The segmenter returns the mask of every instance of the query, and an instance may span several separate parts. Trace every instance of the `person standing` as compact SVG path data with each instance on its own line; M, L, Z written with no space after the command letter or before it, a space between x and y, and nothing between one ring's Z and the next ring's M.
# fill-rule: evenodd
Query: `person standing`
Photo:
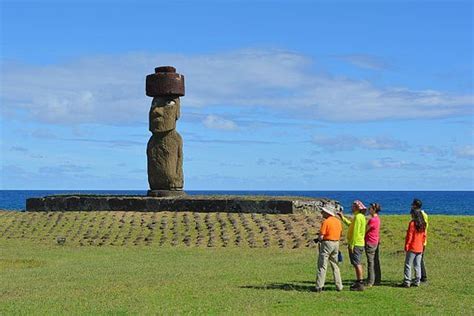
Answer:
M427 282L427 276L424 259L425 259L425 248L426 250L428 231L429 221L427 213L422 209L422 201L419 199L415 198L412 203L411 208L413 210L419 210L421 213L426 224L425 232L426 236L425 241L423 247L423 252L421 258L421 277L420 281L423 282Z
M380 233L380 227L381 223L379 215L381 208L380 204L376 203L371 203L369 208L369 212L371 216L368 222L365 235L365 248L367 259L367 275L366 286L370 287L375 284L377 285L381 283L381 272L379 255Z
M366 221L365 217L366 207L360 200L355 200L352 204L352 212L354 215L352 221L346 218L343 214L342 210L338 213L344 223L349 226L347 237L349 257L351 263L354 267L356 276L356 281L351 285L350 289L356 291L363 291L364 289L362 259L362 255L364 251L365 241Z
M419 286L421 277L421 260L423 251L423 247L426 237L426 224L421 211L412 209L411 214L412 219L409 224L405 241L405 248L406 254L404 270L404 280L402 284L402 287ZM411 274L411 266L414 265L415 275L414 283L412 283Z
M330 265L333 272L335 286L337 291L341 291L343 287L338 264L339 242L342 231L342 225L339 219L337 218L334 210L328 206L322 208L322 215L324 219L320 229L318 240L320 244L319 247L319 251L316 282L316 292L321 292L324 287L328 262Z

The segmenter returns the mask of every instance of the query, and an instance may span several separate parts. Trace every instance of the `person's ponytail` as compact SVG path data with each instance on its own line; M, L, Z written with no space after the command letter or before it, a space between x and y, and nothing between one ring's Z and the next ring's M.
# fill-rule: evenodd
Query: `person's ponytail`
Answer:
M411 213L415 226L416 231L421 232L425 231L426 227L426 223L422 214L420 210L412 210Z

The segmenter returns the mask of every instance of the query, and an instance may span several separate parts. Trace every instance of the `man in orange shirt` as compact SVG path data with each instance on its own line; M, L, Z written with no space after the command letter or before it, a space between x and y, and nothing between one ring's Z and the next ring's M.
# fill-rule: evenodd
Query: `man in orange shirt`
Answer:
M339 241L342 233L342 225L340 221L336 216L335 210L331 206L322 207L322 215L324 220L321 226L318 239L320 243L319 250L319 254L317 270L316 287L316 292L321 292L324 286L328 262L328 260L333 271L335 285L337 291L341 291L343 287L338 264Z

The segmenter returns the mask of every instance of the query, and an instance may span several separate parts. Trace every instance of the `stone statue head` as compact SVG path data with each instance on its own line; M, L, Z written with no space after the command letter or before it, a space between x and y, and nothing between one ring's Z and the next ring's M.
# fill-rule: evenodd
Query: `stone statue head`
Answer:
M167 132L176 128L176 122L180 116L180 100L178 96L173 96L161 96L153 98L149 114L149 128L150 132L155 133Z

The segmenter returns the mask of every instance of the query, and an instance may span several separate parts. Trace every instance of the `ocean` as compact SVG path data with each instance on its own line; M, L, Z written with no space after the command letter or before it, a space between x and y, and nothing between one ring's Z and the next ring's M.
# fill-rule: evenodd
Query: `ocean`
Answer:
M430 214L461 215L474 215L474 191L185 191L191 195L200 195L204 194L223 195L255 195L288 196L325 197L337 200L343 205L346 210L350 209L351 202L357 198L367 205L372 202L379 202L382 206L382 214L408 214L413 198L420 198L423 202L423 208ZM19 211L25 209L25 202L27 198L58 194L93 194L116 195L146 195L146 191L134 190L132 191L102 190L0 190L0 209L4 210Z

